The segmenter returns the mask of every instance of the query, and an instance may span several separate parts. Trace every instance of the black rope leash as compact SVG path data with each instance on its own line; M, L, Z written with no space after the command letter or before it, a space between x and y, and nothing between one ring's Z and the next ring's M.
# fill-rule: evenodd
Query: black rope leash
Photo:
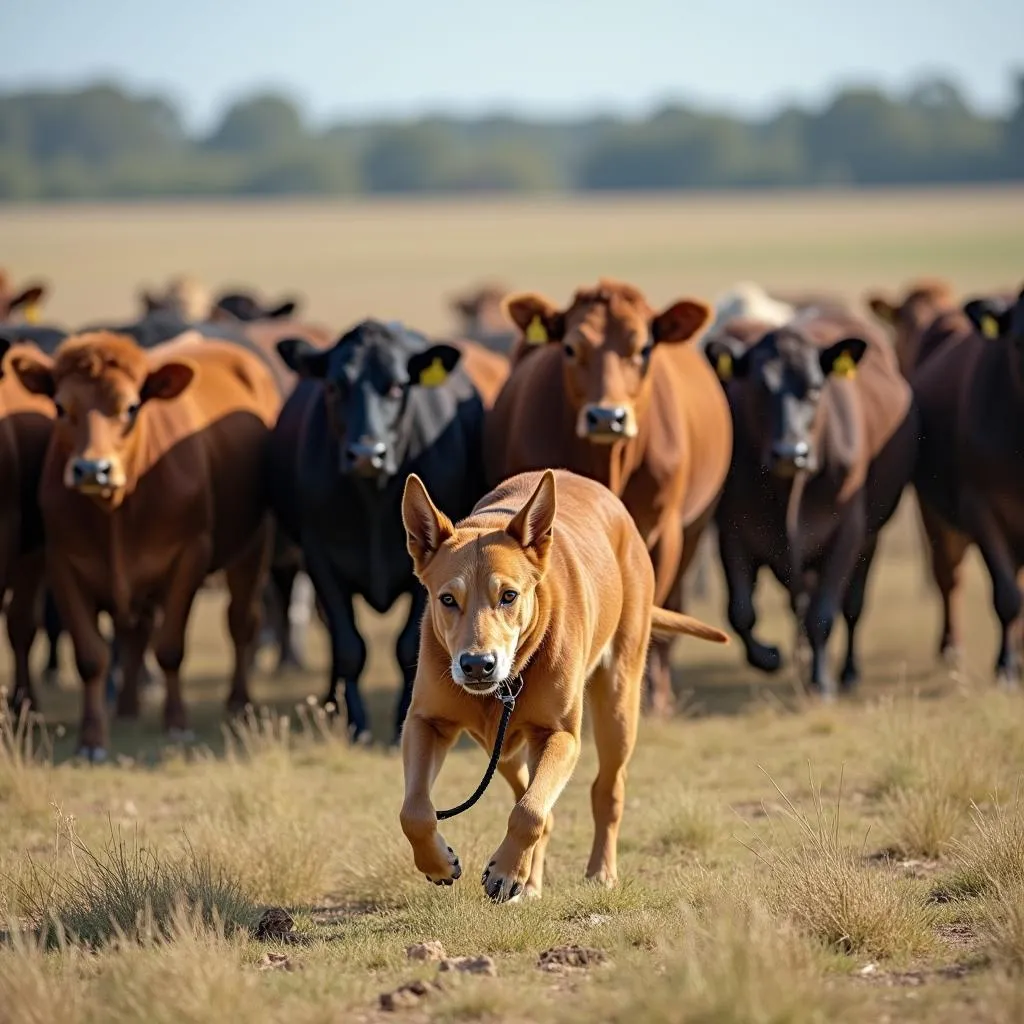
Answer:
M521 675L511 682L506 681L499 685L496 695L503 705L494 747L485 773L475 792L464 802L453 808L436 812L436 816L439 821L452 818L472 808L479 800L489 786L499 762L504 738L510 718L523 685L523 680Z

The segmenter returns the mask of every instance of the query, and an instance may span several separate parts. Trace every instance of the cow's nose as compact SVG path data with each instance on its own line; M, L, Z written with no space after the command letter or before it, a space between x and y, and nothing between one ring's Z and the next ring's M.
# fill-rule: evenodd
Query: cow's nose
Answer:
M350 444L347 449L348 458L353 468L359 470L379 470L383 467L388 448L384 442L364 439Z
M110 484L110 478L113 467L110 459L100 459L96 460L77 458L72 465L72 478L75 485L80 486L91 484L106 486Z
M593 432L602 431L606 432L619 433L624 429L627 418L627 410L620 406L607 407L594 405L589 407L586 412L586 420L588 429Z
M809 444L803 440L794 442L776 442L772 448L773 457L778 461L790 463L799 468L804 468L808 464L810 452Z
M491 653L482 653L478 654L464 653L459 658L459 667L466 678L475 682L484 682L490 680L493 675L497 662L496 656Z

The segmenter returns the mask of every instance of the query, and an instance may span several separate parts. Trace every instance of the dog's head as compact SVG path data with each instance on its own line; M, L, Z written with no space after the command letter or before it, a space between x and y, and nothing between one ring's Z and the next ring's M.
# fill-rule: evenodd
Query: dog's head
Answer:
M538 618L537 588L544 575L551 548L556 507L555 476L547 470L529 499L504 529L458 529L433 504L421 480L413 473L406 482L402 508L408 546L416 574L428 591L434 634L448 653L454 682L472 694L488 695L523 666L517 665L517 656L535 630Z

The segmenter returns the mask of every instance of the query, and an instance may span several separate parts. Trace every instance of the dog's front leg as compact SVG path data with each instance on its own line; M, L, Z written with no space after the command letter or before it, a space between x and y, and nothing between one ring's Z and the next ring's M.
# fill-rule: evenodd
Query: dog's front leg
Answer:
M501 902L521 896L530 873L534 850L544 834L545 824L559 796L572 775L580 752L579 736L569 731L546 732L530 740L531 780L527 789L510 814L506 836L490 860L482 876L482 883L490 899Z
M402 749L405 783L405 795L400 817L402 828L412 847L416 866L433 884L450 885L461 876L461 867L457 856L438 831L436 812L430 798L430 789L439 772L448 751L458 735L458 728L451 723L428 718L411 710L402 732Z

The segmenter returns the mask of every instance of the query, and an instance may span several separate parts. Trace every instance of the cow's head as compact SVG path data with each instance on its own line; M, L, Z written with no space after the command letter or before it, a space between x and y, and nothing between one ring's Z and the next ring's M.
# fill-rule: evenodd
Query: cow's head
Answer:
M340 472L376 479L381 485L398 473L410 441L409 402L412 389L441 386L462 357L459 349L442 343L416 349L399 335L400 328L368 319L347 333L330 349L318 350L303 339L291 338L277 342L277 351L287 366L302 377L323 381L329 428L339 447Z
M474 290L453 298L450 305L460 321L460 332L470 338L482 333L510 332L512 326L505 312L503 300L508 290L496 282L487 282Z
M981 335L991 340L1004 340L1011 346L1013 362L1020 381L1024 382L1024 288L1015 299L1008 296L988 296L972 299L964 303L964 312Z
M175 399L190 385L196 370L192 362L181 360L151 363L145 351L138 347L131 338L104 331L75 336L62 343L53 360L41 353L11 355L9 362L14 373L28 391L53 399L57 415L53 441L65 458L63 477L66 487L90 496L104 508L115 509L122 502L137 472L135 457L144 423L147 403Z
M226 320L234 320L246 322L267 319L280 319L293 316L299 304L298 300L290 299L274 304L265 304L254 294L247 292L221 294L215 303L210 317L211 321Z
M650 389L651 357L655 346L688 342L697 335L712 314L708 306L696 300L681 299L656 315L636 288L619 282L602 280L596 288L577 291L570 308L560 312L541 296L534 294L512 295L505 303L510 317L523 333L526 344L558 344L562 347L566 392L577 414L577 435L599 445L635 437L638 431L638 420Z
M38 318L38 309L48 289L45 284L37 282L24 287L15 286L5 271L0 270L0 320L22 317L26 322L35 322Z
M912 283L907 287L902 298L895 300L880 293L872 293L867 296L867 303L877 319L888 326L893 331L896 354L902 372L909 372L915 342L931 324L939 314L957 308L954 291L949 281L924 279Z
M867 342L857 337L846 338L823 349L791 326L770 331L749 348L736 341L728 343L716 339L709 344L706 353L713 365L723 366L723 355L727 354L730 378L748 381L749 412L752 419L752 432L759 440L761 465L765 469L787 479L802 470L814 475L820 467L823 426L822 405L830 381L852 377L867 348Z
M144 317L161 312L174 313L187 322L194 323L207 319L211 306L210 290L200 281L191 275L183 274L171 279L162 292L141 289L138 296Z

